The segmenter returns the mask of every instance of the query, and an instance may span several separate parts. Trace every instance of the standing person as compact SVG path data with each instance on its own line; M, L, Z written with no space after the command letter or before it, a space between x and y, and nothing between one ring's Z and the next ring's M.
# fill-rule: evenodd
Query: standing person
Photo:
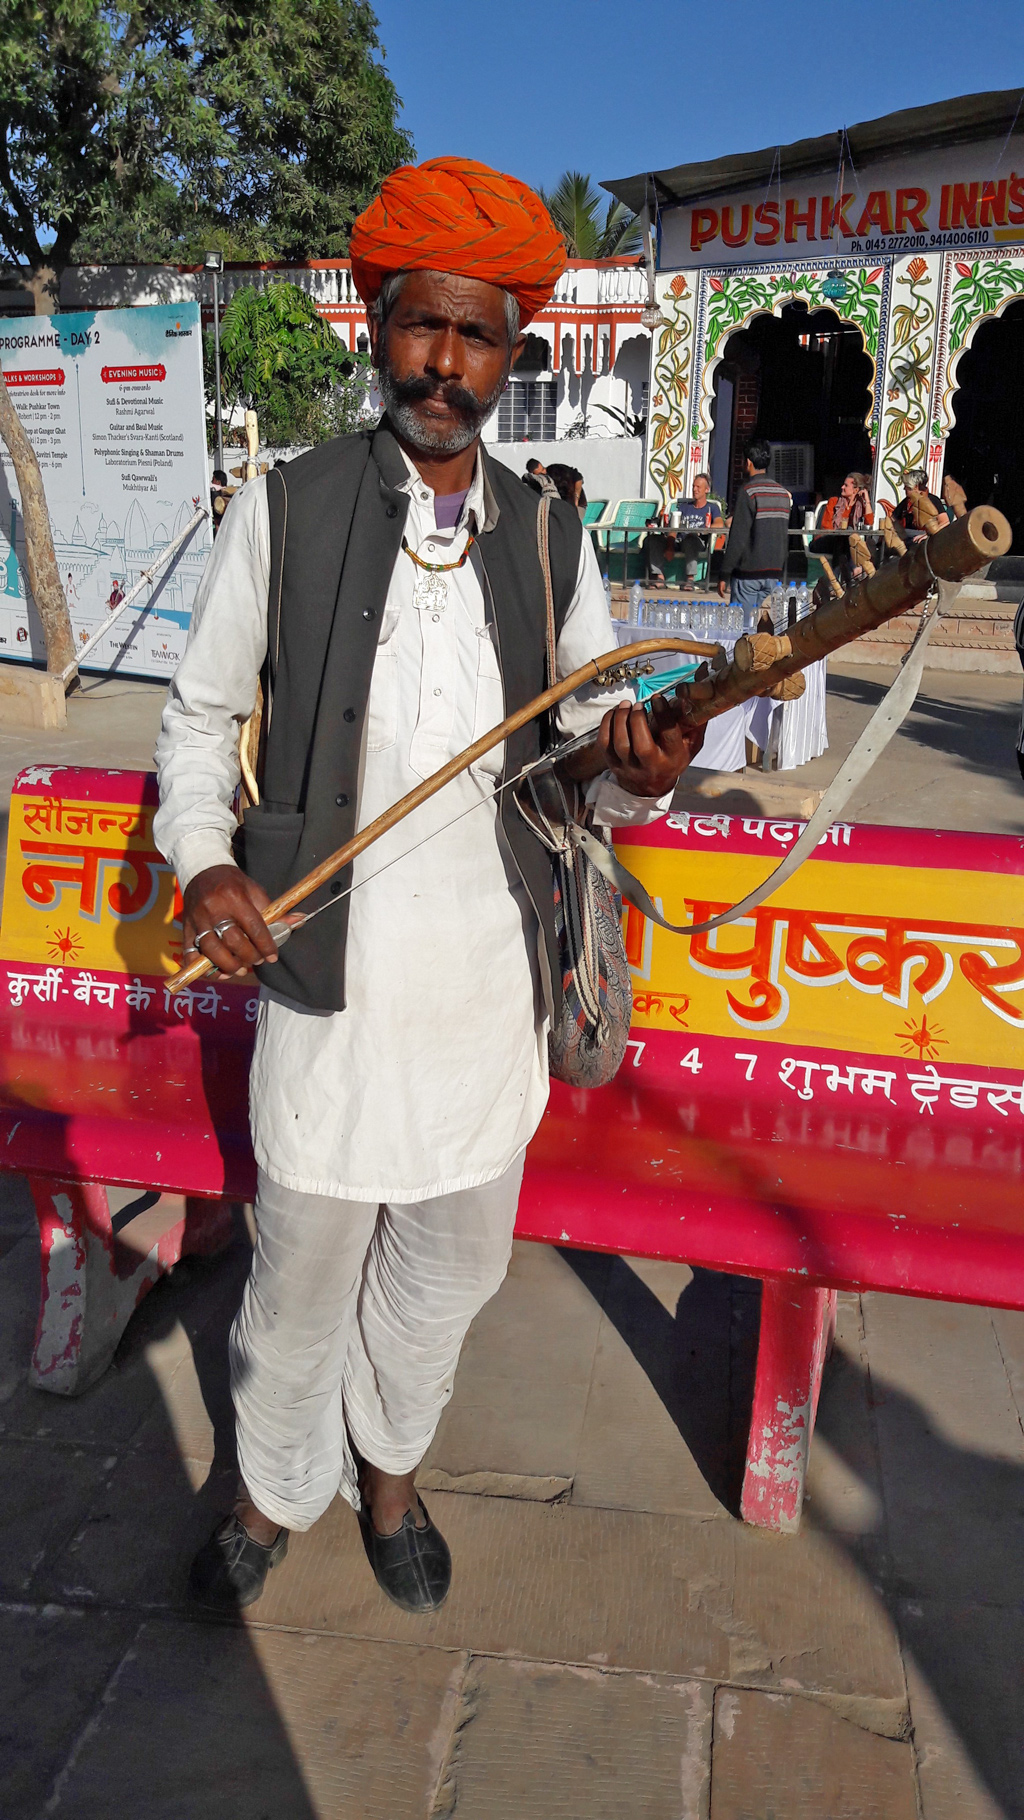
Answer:
M241 1483L236 1504L192 1563L191 1596L210 1608L251 1604L294 1530L308 1530L339 1492L357 1509L370 1565L384 1593L411 1612L436 1609L451 1583L450 1552L417 1495L413 1478L449 1396L464 1333L506 1271L525 1152L547 1100L546 1024L560 1002L550 857L497 784L542 750L536 719L393 830L313 903L353 887L311 939L300 929L279 955L262 915L270 898L545 685L546 607L534 500L518 478L486 455L479 438L525 339L520 330L545 303L564 265L564 244L540 200L518 180L455 157L395 171L351 232L352 277L369 313L372 353L386 414L376 428L329 442L243 489L219 536L192 614L188 647L171 687L157 751L162 800L154 834L184 889L183 944L225 971L262 967L250 1100L258 1179L254 1263L230 1340ZM672 731L654 740L643 710L607 690L559 711L563 731L600 727L596 759L575 764L602 823L661 815L701 736ZM615 645L601 578L576 511L552 503L550 541L559 675ZM238 728L252 711L261 670L268 702L260 809L246 814L246 872L232 862Z
M737 493L728 538L722 561L719 596L730 598L745 609L758 606L777 586L785 570L788 556L788 530L792 499L787 490L766 476L771 451L768 442L757 438L748 445L744 480Z
M567 464L553 463L546 471L549 479L555 486L558 496L576 509L581 519L585 517L587 503L583 477L579 470Z

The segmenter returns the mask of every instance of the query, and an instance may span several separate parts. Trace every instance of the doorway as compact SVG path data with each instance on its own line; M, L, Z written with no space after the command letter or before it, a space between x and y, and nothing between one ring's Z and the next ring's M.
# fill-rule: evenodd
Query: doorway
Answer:
M1011 303L1000 317L980 324L971 345L960 358L956 371L958 387L953 400L954 425L947 440L945 470L964 487L969 505L992 504L1007 516L1013 531L1012 555L1024 555L1024 299Z
M867 423L872 405L873 363L866 352L861 331L829 309L810 311L805 303L793 301L778 316L761 314L729 338L715 376L710 463L713 474L727 479L730 505L742 478L745 446L756 435L772 442L810 443L814 456L813 490L822 498L835 494L848 471L871 471L872 457Z

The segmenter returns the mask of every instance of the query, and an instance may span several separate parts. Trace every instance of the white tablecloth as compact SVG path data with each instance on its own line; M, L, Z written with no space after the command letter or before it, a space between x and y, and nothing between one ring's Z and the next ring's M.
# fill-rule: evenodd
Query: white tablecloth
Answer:
M699 763L702 769L737 772L746 766L746 742L749 737L762 751L767 747L775 717L780 717L778 770L792 770L828 750L825 685L827 665L823 659L804 671L806 687L803 695L794 701L777 702L761 696L714 719L708 725ZM620 646L658 635L652 628L636 627L620 621L614 626ZM653 660L657 669L673 667L680 660L671 654ZM734 640L722 641L730 653Z

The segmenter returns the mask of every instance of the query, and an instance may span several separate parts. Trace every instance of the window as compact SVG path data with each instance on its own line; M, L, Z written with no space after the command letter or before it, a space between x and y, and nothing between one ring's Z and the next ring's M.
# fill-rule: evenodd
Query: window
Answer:
M498 410L498 442L550 441L556 438L557 381L526 381L513 378L500 398Z

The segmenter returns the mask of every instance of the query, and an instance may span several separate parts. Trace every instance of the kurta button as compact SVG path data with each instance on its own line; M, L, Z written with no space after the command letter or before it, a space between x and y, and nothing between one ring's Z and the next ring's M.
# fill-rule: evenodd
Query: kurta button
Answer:
M343 717L344 720L349 723L354 722L356 715L355 710L351 707L344 710Z
M363 609L362 616L364 620L371 621L376 617L376 610L371 608Z
M433 691L434 696L437 697L441 696L442 692L441 688L435 687Z
M398 514L398 508L394 503L387 505L386 512L386 516L390 519L394 519Z
M348 795L344 793L336 794L335 803L339 808L343 808L348 805L349 800Z

